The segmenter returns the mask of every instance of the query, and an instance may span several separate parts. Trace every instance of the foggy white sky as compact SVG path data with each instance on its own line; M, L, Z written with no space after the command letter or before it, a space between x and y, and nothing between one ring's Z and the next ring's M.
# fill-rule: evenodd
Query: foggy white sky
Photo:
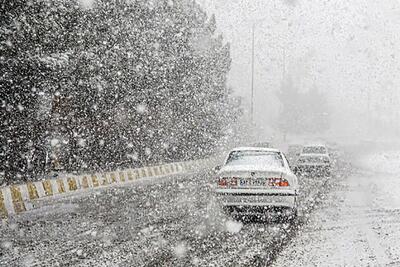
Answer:
M370 96L370 109L374 116L387 120L395 120L398 112L399 93L400 23L400 4L395 0L351 0L228 0L197 0L210 14L215 13L219 30L224 34L225 40L231 42L231 51L233 60L229 83L237 93L249 99L250 94L251 24L256 23L256 40L255 81L257 124L273 124L279 109L275 93L281 84L284 61L288 72L296 77L297 84L305 91L314 86L328 94L335 126L339 122L351 125L364 119L368 106L368 91Z

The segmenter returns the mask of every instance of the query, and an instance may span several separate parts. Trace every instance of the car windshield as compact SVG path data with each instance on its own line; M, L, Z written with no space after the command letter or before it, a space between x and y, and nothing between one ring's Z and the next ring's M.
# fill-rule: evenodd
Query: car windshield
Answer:
M284 165L282 157L280 153L274 152L252 151L234 151L230 153L225 165L229 166L250 165L272 167L283 167Z
M308 154L325 154L326 152L326 148L322 146L310 146L308 147L304 147L302 151L303 153Z

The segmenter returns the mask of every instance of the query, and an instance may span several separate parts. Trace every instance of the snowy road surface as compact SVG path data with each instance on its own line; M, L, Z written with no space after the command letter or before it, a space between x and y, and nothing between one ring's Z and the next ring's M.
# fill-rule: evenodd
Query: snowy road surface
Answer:
M363 160L355 173L346 178L340 180L340 182L323 203L312 215L309 223L303 226L297 237L279 256L274 266L400 266L400 160L400 153L382 153L369 157Z
M272 261L282 245L288 242L294 235L297 229L294 225L271 222L257 222L245 223L233 221L222 214L213 199L211 184L214 175L210 170L201 172L136 183L126 186L117 186L74 196L68 196L40 203L42 208L27 213L2 224L0 230L1 241L0 266L244 266L248 265L264 266ZM332 180L320 178L304 178L300 180L302 190L301 201L302 210L299 221L303 221L309 214L318 196L327 191ZM336 171L335 176L343 176L348 170Z

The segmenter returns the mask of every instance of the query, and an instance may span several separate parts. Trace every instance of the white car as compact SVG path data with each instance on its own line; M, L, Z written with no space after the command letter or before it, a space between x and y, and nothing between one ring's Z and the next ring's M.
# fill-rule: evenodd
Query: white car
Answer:
M295 172L298 173L309 175L324 176L330 176L331 174L331 160L329 156L325 154L302 154L298 159L295 168Z
M325 145L309 145L303 147L302 151L296 163L295 169L296 173L323 176L330 176L331 172L332 162L327 149Z
M217 185L216 192L218 199L226 211L237 214L264 215L267 211L290 218L294 218L297 214L298 180L296 176L291 170L287 161L283 153L276 149L255 147L244 147L231 150L228 155L223 166L218 169L217 176Z
M326 146L321 144L317 144L313 145L309 145L303 146L302 150L301 151L300 155L307 154L321 154L329 156L328 150Z
M271 142L267 141L265 142L259 142L251 145L251 146L256 147L272 148L273 146Z

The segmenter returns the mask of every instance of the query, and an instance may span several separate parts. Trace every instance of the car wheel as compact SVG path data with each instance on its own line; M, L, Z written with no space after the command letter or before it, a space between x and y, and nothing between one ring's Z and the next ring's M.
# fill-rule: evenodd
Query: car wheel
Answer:
M297 212L297 208L292 208L294 209L287 210L286 212L282 212L282 213L278 215L277 220L280 223L293 223L297 218L298 213Z
M296 208L295 207L292 211L291 215L290 216L292 219L293 220L297 218L298 216L298 209Z
M295 204L293 208L292 207L291 212L289 216L289 221L292 222L296 221L298 217L298 197L296 197L295 200Z
M222 207L222 211L225 215L230 216L231 216L233 211L232 207L224 206Z

